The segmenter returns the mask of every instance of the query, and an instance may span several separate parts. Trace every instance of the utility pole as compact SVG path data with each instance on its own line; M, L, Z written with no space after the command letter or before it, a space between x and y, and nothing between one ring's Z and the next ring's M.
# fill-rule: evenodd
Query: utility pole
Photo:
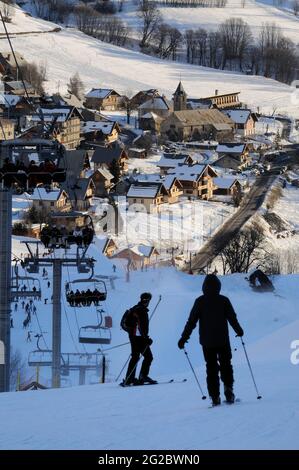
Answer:
M0 346L4 346L4 364L0 364L0 392L8 392L10 389L10 321L11 281L11 247L12 203L12 193L10 189L0 189L0 340L2 343Z
M55 388L60 388L61 382L60 380L61 376L60 372L61 358L61 291L62 269L62 261L59 259L53 259L53 304L52 327L52 386Z

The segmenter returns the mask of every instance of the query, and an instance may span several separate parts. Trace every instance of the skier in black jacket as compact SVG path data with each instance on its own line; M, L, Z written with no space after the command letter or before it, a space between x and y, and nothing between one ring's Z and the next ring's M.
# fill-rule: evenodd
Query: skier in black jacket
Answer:
M237 319L236 314L229 299L221 294L220 296L221 283L215 274L208 274L205 279L202 288L204 294L196 299L181 337L178 343L178 348L183 349L198 321L199 323L200 345L202 345L204 357L206 362L207 380L207 386L213 405L217 405L221 404L220 395L219 370L221 379L224 384L224 393L227 401L233 404L235 397L233 391L233 384L234 380L231 362L232 357L228 329L228 321L238 336L243 336L243 331Z
M158 383L148 376L151 363L152 363L153 357L150 347L153 341L148 335L149 331L149 326L148 307L152 297L151 293L143 293L138 304L131 309L130 314L131 317L130 321L132 325L129 332L129 337L131 345L131 358L128 367L127 373L123 385L141 385L145 383ZM140 354L144 357L140 372L139 379L135 378L137 364L140 358Z

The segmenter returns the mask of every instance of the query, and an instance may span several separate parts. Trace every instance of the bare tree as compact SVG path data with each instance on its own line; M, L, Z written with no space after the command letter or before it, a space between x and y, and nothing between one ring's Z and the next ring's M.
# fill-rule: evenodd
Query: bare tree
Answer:
M69 93L70 93L75 96L80 100L82 100L84 97L84 85L80 77L78 72L76 72L70 79L70 81L67 86L68 88Z
M251 266L255 263L260 263L264 257L263 253L264 233L262 228L255 222L253 224L236 235L223 250L220 255L221 257L223 268L223 273L247 273Z
M2 0L0 8L3 18L4 22L10 23L12 20L13 15L14 17L15 10L11 7L15 4L14 0Z
M30 83L36 91L36 92L41 94L44 93L44 87L43 85L46 79L47 73L47 68L46 63L39 64L33 63L26 63L20 67L21 74L24 80Z
M16 390L18 381L19 379L21 384L25 379L26 369L26 364L22 357L22 356L19 350L12 350L10 361L10 386L11 390Z
M156 3L150 0L139 0L137 16L142 20L141 34L140 47L143 48L148 47L156 32L162 21L161 13L157 7Z
M222 68L224 69L228 60L234 59L238 60L241 68L245 53L247 52L252 41L252 35L251 30L248 24L241 18L230 18L220 25L219 30L222 46L223 51L223 55Z

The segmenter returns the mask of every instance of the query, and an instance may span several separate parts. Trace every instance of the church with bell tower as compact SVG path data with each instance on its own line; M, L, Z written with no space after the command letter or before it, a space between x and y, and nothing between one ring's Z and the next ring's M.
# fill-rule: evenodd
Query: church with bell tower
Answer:
M174 111L180 111L187 110L187 95L185 91L181 82L182 81L180 81L174 94L173 95Z

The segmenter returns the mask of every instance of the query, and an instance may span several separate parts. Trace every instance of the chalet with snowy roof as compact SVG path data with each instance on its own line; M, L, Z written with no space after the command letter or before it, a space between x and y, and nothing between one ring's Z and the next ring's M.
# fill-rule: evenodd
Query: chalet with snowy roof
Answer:
M91 174L90 178L93 182L95 187L94 194L97 197L103 197L107 196L107 193L109 193L113 186L113 181L114 177L107 168L98 168L96 171Z
M128 168L128 156L126 152L123 147L119 144L115 142L107 146L97 146L94 151L91 161L94 165L94 169L103 168L107 168L109 171L113 165L113 162L118 162L121 172L126 172Z
M142 104L138 107L138 118L139 120L148 114L153 113L153 115L157 116L164 119L167 117L172 110L173 107L171 102L170 102L163 96L155 96L150 99Z
M116 121L86 121L81 123L81 132L86 144L90 144L100 142L104 142L108 143L116 141L118 139L120 131L120 127Z
M233 109L223 110L222 112L226 115L235 123L236 133L244 137L249 136L255 134L255 125L258 120L257 115L250 111L252 110L239 108L240 109Z
M47 192L44 188L39 188L34 190L33 194L30 194L29 198L32 202L35 209L41 212L47 213L51 212L62 211L62 212L71 210L71 205L69 199L68 193L63 189L59 189Z
M245 143L236 143L225 143L217 145L216 151L219 157L213 164L220 167L225 168L230 168L236 170L245 169L251 162L251 158L249 154L249 145Z
M146 210L148 214L149 213L156 213L160 211L162 205L165 201L165 197L168 198L168 193L165 187L162 182L136 182L131 185L127 194L127 199L129 206L134 206L134 211L142 211Z
M223 94L219 94L219 90L215 90L215 94L211 96L200 98L187 98L187 103L188 109L210 109L215 108L221 110L231 108L239 108L243 105L239 100L239 96L240 92L236 92Z
M216 109L198 109L194 110L176 111L170 114L161 124L161 135L173 141L196 140L205 140L214 139L221 142L221 141L233 138L235 125L232 120Z
M167 196L164 197L164 202L171 204L178 202L181 195L183 195L183 187L180 181L176 177L175 175L167 175L163 177L156 174L146 174L138 177L137 182L141 184L144 183L148 184L149 183L163 183L163 184L167 191Z
M5 93L14 94L14 95L23 96L27 96L27 94L30 96L38 96L38 94L34 88L29 82L25 81L24 81L26 88L27 92L26 94L24 87L23 81L15 80L12 81L9 81L3 82L4 88Z
M28 117L28 124L38 124L47 123L51 128L51 135L68 149L75 149L79 146L81 141L80 132L80 122L83 118L77 108L68 107L67 105L62 107L52 108L40 108L40 113Z
M242 188L240 181L236 178L234 177L226 176L220 177L218 176L214 178L214 194L217 195L233 196L233 195L241 192Z
M85 101L84 105L88 108L98 110L104 110L113 111L121 109L123 106L123 97L113 89L98 88L94 88L88 92L85 97Z
M183 165L190 165L193 163L192 159L189 154L177 153L172 154L170 153L164 153L160 160L158 161L156 165L160 168L160 173L161 175L165 175L169 172L168 171L176 168Z
M182 186L184 196L192 198L206 199L207 200L213 198L214 186L214 179L217 175L216 171L209 165L202 165L198 164L193 166L189 166L185 165L169 171L169 174L174 174L181 184Z
M144 148L132 147L128 149L128 154L129 158L134 158L145 159L147 156L148 151Z
M130 101L131 109L136 109L141 105L147 101L155 97L155 96L159 96L159 93L157 89L148 89L150 90L146 90L140 91L131 98Z
M130 262L130 269L142 269L147 267L156 263L158 259L159 253L154 246L149 246L140 244L142 245L132 245L134 246L124 248L118 251L111 256L112 259L122 259Z
M51 98L53 101L54 105L61 106L69 106L74 107L79 109L83 108L83 101L78 98L74 95L70 93L63 95L58 94L54 94Z
M14 139L15 129L15 125L13 121L11 120L0 117L0 142L4 141L2 140L7 140Z
M61 184L61 187L67 192L69 200L71 204L72 211L84 211L88 210L91 204L90 203L91 198L95 195L95 186L92 180L88 178L74 178L73 180L69 179L64 183Z

